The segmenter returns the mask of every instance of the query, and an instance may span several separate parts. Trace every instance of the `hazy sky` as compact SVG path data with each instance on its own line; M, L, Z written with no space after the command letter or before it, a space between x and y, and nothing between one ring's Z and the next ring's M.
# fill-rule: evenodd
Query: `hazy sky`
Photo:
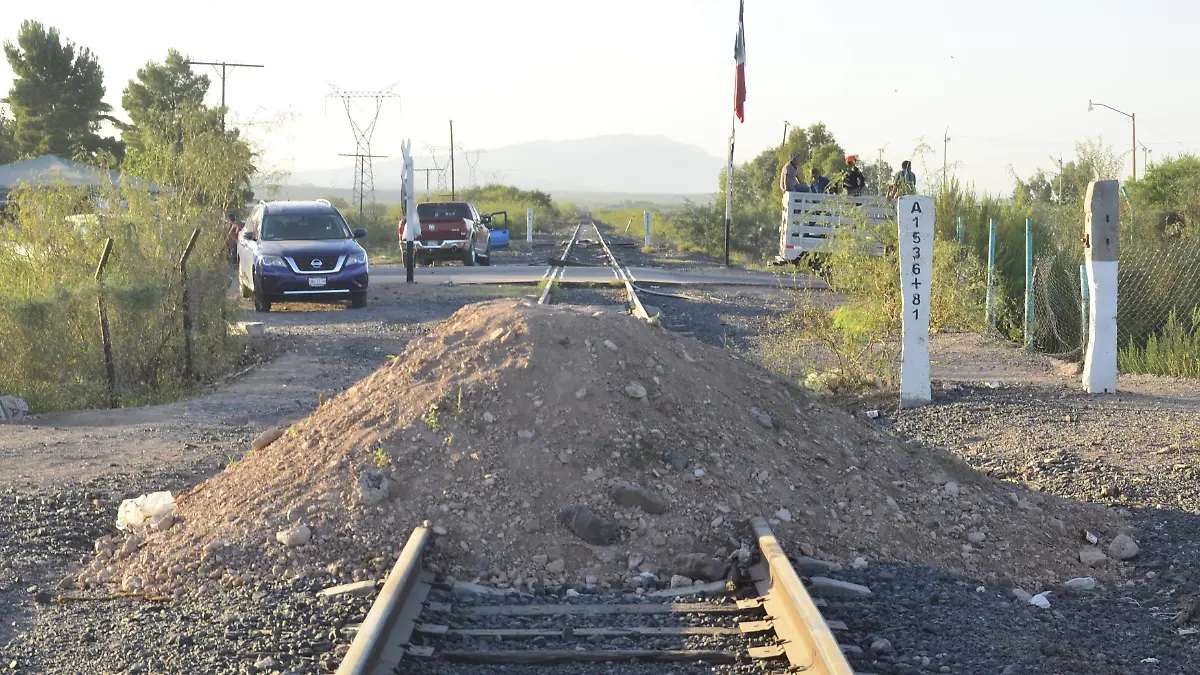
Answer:
M447 147L450 117L459 148L487 148L536 139L564 139L614 133L662 134L722 157L726 152L732 106L737 0L550 0L303 3L250 0L194 0L186 5L128 0L113 10L90 0L54 0L6 12L2 38L11 40L25 17L42 21L97 54L106 76L108 99L119 110L121 91L139 66L175 47L194 59L262 63L266 68L232 70L226 88L233 117L263 149L269 167L285 171L353 164L336 153L355 151L342 103L326 98L331 83L345 89L394 89L403 99L386 102L371 149L377 154L397 156L402 138ZM1138 115L1138 138L1153 150L1152 158L1200 148L1193 29L1200 24L1200 4L1180 1L1051 0L998 2L859 0L853 2L746 0L748 94L746 123L737 126L739 162L781 139L784 120L803 125L824 120L847 150L873 159L885 144L884 157L895 166L925 140L932 151L913 163L941 166L943 132L949 127L949 156L961 177L988 191L1008 191L1010 166L1024 177L1040 166L1053 173L1049 155L1071 157L1075 141L1098 136L1126 152L1130 142L1130 120L1106 109L1086 112L1089 97ZM0 89L7 91L12 74L1 62ZM209 99L219 102L219 85Z

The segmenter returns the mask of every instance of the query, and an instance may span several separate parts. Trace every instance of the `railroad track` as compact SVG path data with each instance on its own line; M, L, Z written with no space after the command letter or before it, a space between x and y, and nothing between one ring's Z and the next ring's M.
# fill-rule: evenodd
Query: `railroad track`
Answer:
M561 255L551 260L542 278L539 304L563 303L568 304L610 304L612 300L609 294L612 290L624 292L623 301L631 314L643 319L650 318L632 282L632 277L618 260L608 242L601 233L599 225L589 217L583 217L576 226ZM607 266L611 271L612 276L589 274L587 280L573 280L570 270L578 268L593 271Z
M617 594L582 594L570 589L555 597L471 586L467 591L440 583L422 568L422 553L431 535L428 523L415 529L337 671L338 675L390 675L396 673L476 673L492 666L513 673L513 667L547 672L609 672L619 664L624 672L659 673L663 662L696 667L695 672L802 672L814 675L854 675L831 631L846 629L839 621L826 622L812 598L764 519L752 518L749 524L758 547L749 559L735 565L728 581L683 589Z

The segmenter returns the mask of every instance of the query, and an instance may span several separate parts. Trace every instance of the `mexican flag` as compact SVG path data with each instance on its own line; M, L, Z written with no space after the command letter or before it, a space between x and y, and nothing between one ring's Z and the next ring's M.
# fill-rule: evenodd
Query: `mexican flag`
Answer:
M739 8L739 25L735 43L735 48L734 52L736 68L735 83L735 106L734 111L739 121L744 122L744 106L746 98L745 63L746 56L744 26L743 18L744 14L744 0L740 1Z

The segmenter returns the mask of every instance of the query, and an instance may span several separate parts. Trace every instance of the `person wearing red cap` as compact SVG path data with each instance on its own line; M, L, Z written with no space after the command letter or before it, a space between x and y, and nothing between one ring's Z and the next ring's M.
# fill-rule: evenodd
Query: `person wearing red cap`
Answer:
M850 196L861 196L866 187L866 180L864 175L858 166L855 155L848 155L846 158L847 167L843 176L842 185L843 191Z

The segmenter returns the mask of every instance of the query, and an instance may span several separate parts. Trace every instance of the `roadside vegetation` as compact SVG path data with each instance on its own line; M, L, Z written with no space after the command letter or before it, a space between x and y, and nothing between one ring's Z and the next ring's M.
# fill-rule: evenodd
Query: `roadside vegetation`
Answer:
M1077 143L1076 157L1056 167L1053 176L1040 170L1025 180L1014 175L1013 193L1004 197L981 194L952 175L929 167L933 151L922 141L909 156L923 181L921 192L935 199L937 238L933 327L982 331L990 220L996 223L994 325L999 334L1014 341L1024 340L1025 240L1026 219L1031 219L1035 268L1035 349L1067 358L1081 358L1084 338L1079 275L1084 196L1091 179L1117 179L1125 159L1100 140ZM1200 334L1200 276L1193 272L1200 267L1200 157L1184 154L1152 163L1137 181L1123 181L1118 322L1122 371L1173 374L1190 372L1197 360L1196 341L1183 338ZM874 257L843 243L824 266L834 290L848 298L846 306L832 310L807 307L775 326L780 337L788 326L801 327L826 347L818 350L807 344L797 353L808 354L812 363L861 371L848 379L888 380L892 361L876 357L878 349L863 351L863 344L886 345L898 335L890 285L899 281L893 256ZM845 151L824 124L790 130L785 145L767 149L734 171L730 261L753 268L776 256L782 196L778 186L779 169L794 152L800 154L800 175L806 177L814 167L835 181L845 169ZM653 211L652 234L656 244L722 257L724 248L725 170L717 176L718 198L708 203L687 203L673 211ZM868 181L868 193L877 193L893 174L890 165L859 159ZM596 216L620 229L632 218L631 231L642 231L642 210L602 210ZM770 357L795 369L795 354ZM889 230L876 235L881 241L895 234ZM804 343L780 338L781 344Z
M0 221L0 336L5 366L0 372L0 393L23 396L35 411L108 406L109 397L99 304L106 306L117 405L135 405L175 398L227 373L240 360L244 348L229 327L238 314L229 291L231 270L226 260L226 231L221 224L225 213L239 209L250 196L250 178L256 173L254 152L236 130L222 131L221 110L203 105L210 80L193 72L182 55L172 50L163 62L148 62L126 86L121 99L130 123L113 119L103 102L103 72L92 53L65 40L53 29L25 21L15 43L5 43L5 54L16 76L8 97L13 118L3 121L5 159L18 160L49 153L120 172L115 182L100 178L95 185L27 184L9 193ZM194 229L201 231L188 262L188 282L191 358L187 359L181 257ZM94 277L108 238L115 241L100 281ZM100 135L104 121L117 124L120 138ZM63 91L79 99L64 107L59 99Z

